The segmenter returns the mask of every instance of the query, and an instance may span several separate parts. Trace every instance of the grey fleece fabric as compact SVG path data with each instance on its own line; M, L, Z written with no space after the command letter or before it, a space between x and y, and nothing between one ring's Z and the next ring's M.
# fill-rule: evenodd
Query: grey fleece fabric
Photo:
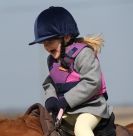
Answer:
M70 90L64 94L64 96L71 109L68 113L69 114L73 114L86 112L99 116L103 118L109 118L112 112L112 107L108 105L104 97L103 96L99 96L97 99L88 101L88 100L96 94L101 86L101 71L99 62L94 53L93 50L87 47L85 47L77 56L74 63L74 68L80 75L80 82L74 87ZM57 97L56 94L56 92L54 86L52 85L50 81L46 80L43 85L45 92L45 100L50 97L53 96Z
M48 76L45 80L43 84L44 92L45 98L45 102L48 98L52 97L56 97L57 98L56 92L54 86L53 86L51 78Z

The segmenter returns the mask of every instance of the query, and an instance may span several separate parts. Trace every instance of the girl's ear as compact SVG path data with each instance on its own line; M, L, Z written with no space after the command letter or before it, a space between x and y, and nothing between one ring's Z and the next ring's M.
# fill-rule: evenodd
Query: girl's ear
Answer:
M66 35L65 37L64 35L64 40L66 43L70 41L71 37L70 35Z

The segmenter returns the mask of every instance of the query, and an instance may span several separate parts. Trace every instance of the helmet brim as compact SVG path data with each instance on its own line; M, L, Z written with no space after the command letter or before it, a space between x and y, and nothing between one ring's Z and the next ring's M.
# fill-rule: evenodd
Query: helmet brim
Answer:
M57 34L52 35L43 37L42 37L33 41L34 42L29 43L29 45L32 45L43 42L44 41L54 37L58 37L60 35Z

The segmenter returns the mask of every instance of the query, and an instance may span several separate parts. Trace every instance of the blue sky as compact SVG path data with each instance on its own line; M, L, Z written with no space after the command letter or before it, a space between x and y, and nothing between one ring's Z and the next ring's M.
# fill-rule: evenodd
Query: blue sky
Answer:
M28 43L34 39L33 29L34 21L37 15L43 10L51 6L62 6L68 9L72 14L77 22L81 35L82 36L89 34L93 34L102 33L105 41L105 45L100 55L101 66L106 79L109 97L109 103L116 105L116 104L133 105L133 82L132 78L133 74L133 41L132 43L133 35L133 15L132 17L133 9L133 0L94 0L60 0L56 1L48 0L50 1L40 0L39 1L33 0L25 0L21 1L13 0L8 1L0 0L0 42L1 40L0 50L0 109L17 108L23 108L28 107L35 102L39 102L43 104L43 94L42 83L48 73L46 62L47 53L43 49L40 45L28 46Z

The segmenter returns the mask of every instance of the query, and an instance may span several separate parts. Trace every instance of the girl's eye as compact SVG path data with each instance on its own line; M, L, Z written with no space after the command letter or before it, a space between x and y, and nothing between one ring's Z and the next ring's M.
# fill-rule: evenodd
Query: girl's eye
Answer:
M47 44L51 44L55 43L55 40L51 40L47 41Z
M45 41L44 44L46 46L48 46L54 43L54 41Z

